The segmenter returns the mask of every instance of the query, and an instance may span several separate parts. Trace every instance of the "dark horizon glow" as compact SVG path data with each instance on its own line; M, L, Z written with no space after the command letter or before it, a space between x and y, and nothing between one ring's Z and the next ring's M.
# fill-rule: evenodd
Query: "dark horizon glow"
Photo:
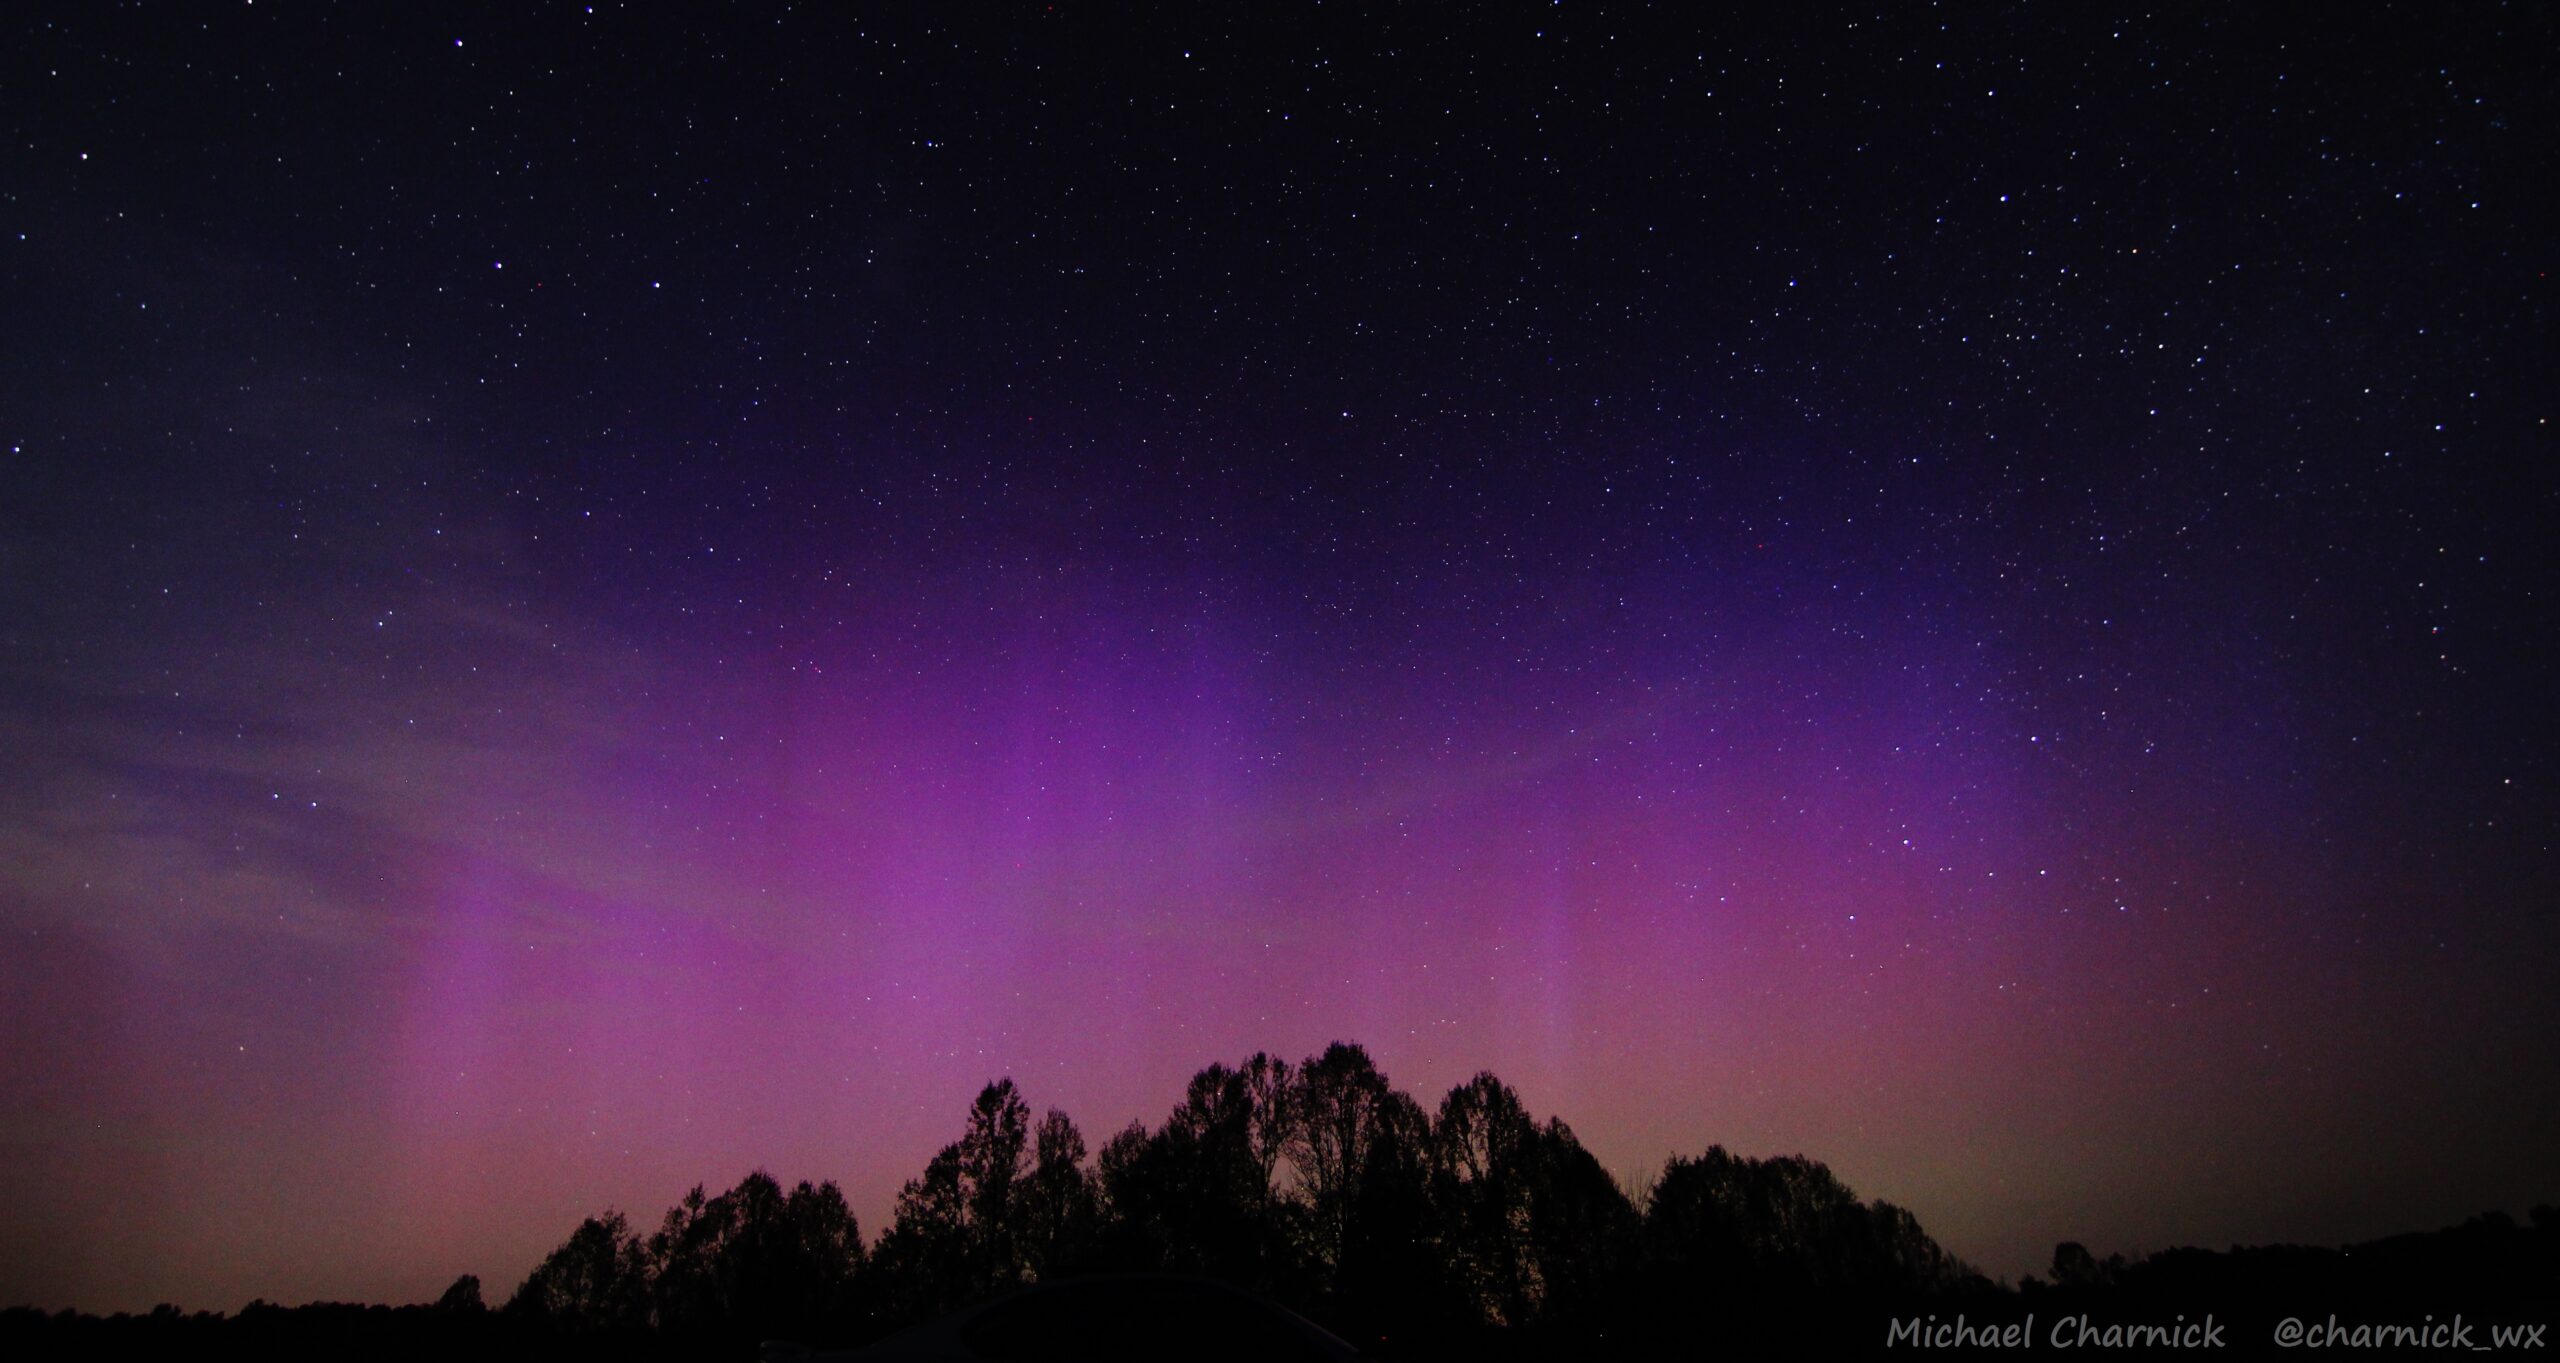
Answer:
M1775 19L1713 34L1579 9L1444 33L1309 14L1111 29L1085 17L927 23L794 14L697 34L670 17L268 15L263 5L180 42L163 19L70 11L11 21L4 282L11 309L0 545L0 1305L235 1309L250 1298L422 1301L467 1271L503 1294L584 1215L617 1206L638 1221L753 1169L842 1183L867 1235L993 1077L1102 1137L1165 1114L1199 1066L1356 1040L1422 1102L1489 1068L1630 1179L1675 1153L1808 1154L1995 1275L2039 1271L2059 1239L2107 1250L2366 1238L2558 1198L2552 846L2548 210L2520 170L2548 146L2550 17L2476 10L2299 35L2179 20Z

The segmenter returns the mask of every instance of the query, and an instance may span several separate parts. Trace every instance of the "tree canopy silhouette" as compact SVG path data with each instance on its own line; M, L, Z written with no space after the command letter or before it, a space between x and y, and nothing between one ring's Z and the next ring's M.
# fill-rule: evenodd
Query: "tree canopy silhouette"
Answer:
M584 1219L495 1312L485 1308L479 1278L460 1276L434 1304L395 1308L323 1303L288 1309L256 1301L232 1317L165 1307L140 1316L0 1311L0 1347L15 1357L97 1360L230 1353L281 1359L666 1360L749 1356L763 1338L854 1344L1011 1287L1089 1273L1165 1269L1220 1278L1279 1300L1389 1358L1634 1356L1715 1346L1750 1354L1875 1347L1888 1314L2193 1317L2217 1311L2238 1339L2306 1301L2352 1302L2370 1312L2541 1321L2560 1265L2560 1213L2537 1207L2528 1226L2496 1213L2450 1229L2336 1250L2289 1246L2099 1257L2075 1241L2056 1246L2048 1281L1996 1286L1942 1250L1904 1209L1860 1197L1812 1159L1740 1157L1719 1147L1671 1160L1638 1196L1621 1187L1558 1118L1540 1122L1496 1075L1480 1072L1428 1110L1394 1087L1362 1048L1340 1042L1296 1065L1264 1054L1199 1070L1158 1127L1135 1121L1093 1150L1064 1111L1039 1118L1010 1079L985 1085L963 1113L961 1133L902 1188L888 1230L869 1247L835 1184L783 1185L759 1170L716 1196L694 1187L644 1236L616 1211ZM1204 1356L1240 1356L1239 1341L1201 1338Z
M2077 1242L2055 1248L2050 1280L1999 1288L1944 1251L1904 1209L1860 1198L1820 1163L1797 1156L1752 1159L1716 1147L1672 1159L1638 1196L1621 1187L1558 1118L1541 1121L1491 1072L1454 1086L1430 1111L1393 1086L1362 1047L1339 1042L1295 1065L1264 1054L1198 1071L1159 1126L1134 1121L1093 1150L1064 1111L1033 1111L1009 1078L985 1085L962 1114L962 1128L900 1192L888 1230L870 1246L834 1183L783 1185L761 1170L716 1196L694 1187L644 1236L611 1210L584 1220L491 1312L475 1276L458 1277L432 1306L251 1305L232 1318L163 1308L144 1317L0 1312L0 1331L25 1357L164 1357L213 1349L278 1357L661 1359L747 1356L761 1338L853 1343L1016 1286L1088 1273L1169 1270L1224 1279L1290 1305L1390 1358L1627 1354L1650 1345L1800 1352L1812 1341L1874 1347L1874 1324L1891 1311L2218 1312L2237 1322L2273 1303L2326 1299L2485 1315L2539 1312L2560 1264L2560 1214L2539 1207L2527 1227L2496 1213L2452 1229L2335 1251L2289 1246L2099 1258Z
M569 1334L648 1328L678 1336L863 1335L944 1312L1006 1288L1088 1271L1166 1270L1218 1277L1272 1296L1359 1337L1591 1323L1650 1302L1698 1300L1699 1294L1940 1292L1980 1281L1894 1206L1864 1202L1811 1160L1738 1158L1719 1148L1672 1161L1642 1201L1630 1197L1559 1119L1542 1122L1491 1072L1457 1085L1430 1111L1393 1085L1362 1046L1339 1042L1296 1064L1265 1054L1200 1069L1158 1126L1135 1121L1092 1150L1068 1114L1051 1108L1040 1119L1010 1078L985 1085L965 1110L961 1132L900 1190L887 1231L868 1249L832 1183L786 1190L760 1171L714 1197L696 1187L644 1238L613 1212L586 1221L524 1281L506 1313Z

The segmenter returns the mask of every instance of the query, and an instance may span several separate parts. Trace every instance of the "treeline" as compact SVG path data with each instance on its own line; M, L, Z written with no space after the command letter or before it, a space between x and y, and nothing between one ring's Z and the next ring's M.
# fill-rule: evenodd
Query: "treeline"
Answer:
M1801 1256L1785 1252L1744 1263L1799 1265L1774 1271L1779 1291L1755 1290L1694 1259L1635 1273L1602 1314L1578 1322L1511 1327L1454 1323L1367 1343L1389 1359L1558 1359L1836 1354L1875 1357L1909 1353L1921 1325L1999 1331L2032 1323L2031 1337L2001 1348L1930 1350L1975 1355L2103 1345L2110 1329L2217 1322L2220 1355L2299 1357L2276 1333L2282 1322L2339 1327L2328 1339L2344 1347L2396 1349L2388 1337L2357 1347L2358 1329L2465 1327L2473 1344L2493 1346L2500 1325L2549 1326L2551 1303L2560 1300L2560 1212L2538 1206L2525 1223L2495 1212L2454 1227L2337 1248L2283 1245L2098 1258L2076 1243L2058 1246L2049 1278L2031 1277L2013 1289L1970 1280L1948 1291L1880 1294L1848 1287L1809 1296ZM556 1319L527 1304L497 1311L484 1308L477 1279L465 1276L435 1304L395 1307L322 1303L288 1309L258 1302L234 1315L162 1309L106 1318L20 1309L0 1312L0 1357L37 1361L251 1357L272 1360L371 1360L375 1363L588 1359L618 1363L753 1357L754 1317L741 1313L723 1329L647 1326L637 1314L606 1325ZM876 1252L834 1281L859 1304ZM771 1180L751 1175L741 1207L781 1194ZM758 1292L744 1251L731 1261L739 1288ZM1637 1263L1662 1243L1638 1231ZM1717 1156L1676 1167L1754 1164ZM1803 1161L1769 1161L1757 1168L1811 1170ZM1222 1357L1219 1340L1203 1339L1198 1357ZM1637 1225L1647 1222L1656 1197L1645 1197ZM1899 1321L1907 1334L1898 1348L1888 1341Z
M2119 1253L2100 1259L2076 1241L2057 1246L2048 1278L2029 1278L2019 1286L2022 1305L2052 1315L2076 1311L2159 1318L2215 1312L2254 1339L2287 1316L2318 1322L2335 1313L2343 1322L2383 1324L2444 1320L2552 1322L2552 1308L2560 1302L2560 1209L2542 1204L2521 1221L2503 1212L2489 1212L2456 1226L2334 1248L2297 1245L2235 1246L2222 1252L2184 1246L2132 1259Z
M960 1135L902 1189L886 1231L868 1241L833 1183L783 1185L759 1171L715 1196L698 1187L649 1227L610 1212L585 1220L494 1310L466 1275L432 1306L252 1305L235 1315L0 1312L0 1355L90 1360L236 1353L275 1359L750 1359L760 1339L853 1345L1021 1284L1098 1271L1174 1271L1222 1278L1288 1304L1385 1359L1629 1357L1713 1347L1746 1355L1883 1348L1892 1321L2003 1323L2219 1320L2233 1348L2262 1345L2280 1317L2543 1319L2560 1293L2560 1214L2538 1207L2527 1225L2494 1213L2458 1227L2334 1250L2284 1246L2098 1258L2075 1243L2058 1247L2049 1278L1995 1285L1943 1251L1905 1210L1859 1199L1821 1164L1800 1158L1678 1157L1633 1193L1616 1183L1559 1119L1535 1120L1498 1078L1478 1074L1428 1109L1393 1087L1360 1047L1339 1043L1297 1065L1265 1055L1201 1070L1160 1125L1130 1124L1094 1148L1064 1112L1034 1113L1010 1080L987 1085L968 1108Z
M1170 1271L1208 1275L1257 1290L1387 1354L1406 1341L1585 1335L1660 1303L1747 1303L1757 1312L1791 1300L1919 1301L1984 1282L1930 1239L1907 1211L1861 1200L1819 1164L1798 1158L1747 1160L1717 1149L1669 1162L1639 1201L1618 1185L1560 1119L1534 1120L1508 1086L1486 1073L1452 1089L1432 1111L1394 1087L1360 1046L1339 1043L1297 1065L1265 1055L1200 1070L1160 1126L1133 1123L1092 1149L1074 1121L1055 1108L1036 1118L1010 1079L986 1086L969 1108L963 1132L901 1190L889 1228L869 1246L832 1183L783 1188L760 1172L714 1197L698 1188L649 1229L611 1213L587 1220L525 1280L503 1311L561 1335L858 1341L1022 1284L1079 1272Z

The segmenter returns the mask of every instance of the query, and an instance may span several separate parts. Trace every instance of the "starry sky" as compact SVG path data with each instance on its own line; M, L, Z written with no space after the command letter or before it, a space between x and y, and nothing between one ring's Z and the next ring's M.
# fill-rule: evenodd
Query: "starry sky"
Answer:
M2367 1237L2560 1198L2560 923L2555 923L2552 206L2554 13L2544 6L1761 6L1721 18L1688 6L324 6L260 3L12 6L0 56L0 1295L96 1310L431 1296L464 1271L504 1292L582 1216L615 1205L640 1217L753 1169L842 1181L867 1230L996 1075L1101 1133L1164 1112L1199 1065L1356 1039L1423 1100L1490 1067L1627 1177L1704 1146L1815 1156L1997 1275L2041 1269L2057 1239L2108 1249Z

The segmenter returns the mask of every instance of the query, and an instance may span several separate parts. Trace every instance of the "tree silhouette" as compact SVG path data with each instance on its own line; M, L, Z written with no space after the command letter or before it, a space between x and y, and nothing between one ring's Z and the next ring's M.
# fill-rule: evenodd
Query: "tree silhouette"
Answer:
M1714 1147L1696 1160L1676 1157L1667 1164L1646 1209L1644 1237L1660 1290L1671 1291L1706 1283L1757 1293L1858 1292L1919 1292L1950 1286L1970 1272L1924 1235L1908 1213L1887 1203L1864 1204L1823 1165L1798 1157L1750 1160Z
M1371 1337L1465 1316L1453 1298L1453 1279L1429 1248L1440 1240L1430 1195L1430 1120L1410 1097L1394 1089L1361 1046L1338 1042L1299 1066L1287 1153L1305 1209L1307 1268L1312 1295L1355 1334Z
M1403 1125L1392 1110L1397 1096L1362 1047L1338 1041L1300 1067L1296 1092L1296 1117L1286 1147L1300 1180L1313 1222L1313 1249L1320 1265L1338 1274L1353 1241L1356 1219L1373 1158L1411 1133L1386 1131L1390 1124Z
M999 1281L1017 1281L1021 1275L1021 1256L1014 1242L1012 1214L1014 1198L1025 1173L1029 1134L1029 1109L1009 1077L984 1088L973 1103L966 1131L958 1146L959 1172L967 1193L966 1204L975 1247L988 1272Z
M1429 1146L1432 1201L1439 1216L1449 1271L1479 1318L1498 1324L1525 1322L1536 1315L1544 1297L1543 1273L1530 1232L1539 1150L1537 1130L1512 1090L1487 1071L1449 1091L1432 1126Z
M1242 1079L1249 1108L1248 1131L1252 1155L1259 1168L1258 1185L1267 1201L1276 1195L1278 1171L1297 1135L1300 1119L1300 1100L1297 1090L1297 1072L1288 1062L1259 1051L1242 1066Z
M1584 1149L1562 1119L1551 1118L1533 1137L1527 1175L1529 1186L1528 1253L1534 1262L1541 1295L1537 1317L1550 1321L1583 1321L1597 1318L1625 1292L1627 1275L1636 1263L1641 1216L1599 1161Z
M2051 1263L2050 1271L2055 1284L2066 1287L2085 1287L2105 1285L2115 1280L2126 1267L2122 1254L2113 1255L2102 1263L2080 1242L2061 1242L2056 1246Z
M1287 1097L1280 1083L1287 1069L1259 1056L1243 1070L1216 1063L1198 1072L1134 1169L1162 1185L1147 1195L1159 1208L1166 1267L1214 1275L1269 1290L1291 1275L1294 1253L1288 1220L1281 1216L1271 1181L1280 1148L1286 1141Z
M669 1329L700 1329L727 1317L721 1282L720 1249L734 1217L733 1204L725 1197L715 1204L698 1184L666 1216L646 1247L651 1276L649 1295L655 1323Z
M1096 1157L1095 1180L1103 1216L1101 1261L1120 1269L1162 1269L1171 1255L1167 1227L1177 1214L1172 1182L1163 1168L1165 1155L1143 1123L1135 1120L1108 1139Z
M480 1279L476 1275L465 1274L458 1277L439 1298L434 1307L441 1312L461 1314L475 1314L485 1311Z
M504 1314L554 1333L653 1327L664 1338L708 1345L754 1337L853 1334L950 1310L1010 1287L1089 1270L1167 1269L1222 1278L1299 1305L1360 1339L1457 1339L1510 1327L1597 1329L1714 1295L1759 1301L1813 1296L1878 1301L1980 1283L1895 1206L1863 1202L1816 1162L1738 1158L1719 1148L1668 1163L1638 1208L1561 1120L1535 1121L1512 1089L1486 1071L1451 1089L1431 1114L1393 1086L1360 1046L1338 1042L1296 1066L1263 1054L1197 1071L1159 1129L1134 1121L1092 1151L1068 1114L1052 1108L1037 1121L1010 1079L984 1085L968 1108L962 1132L900 1190L890 1225L868 1257L851 1212L832 1183L784 1188L760 1171L715 1197L695 1187L644 1242L614 1213L587 1221L525 1280ZM2058 1255L2057 1280L2081 1281L2076 1260ZM456 1315L470 1294L460 1282L446 1297Z
M802 1183L786 1194L774 1179L759 1170L715 1198L697 1186L669 1212L645 1243L631 1238L610 1256L604 1248L621 1221L590 1222L544 1266L553 1276L540 1285L547 1296L538 1313L576 1328L642 1323L675 1335L789 1334L844 1319L850 1310L864 1250L856 1221L836 1185ZM614 1264L611 1289L591 1290L609 1260Z
M1094 1177L1085 1168L1087 1149L1081 1134L1066 1113L1053 1107L1045 1114L1035 1132L1033 1164L1027 1179L1016 1193L1021 1246L1028 1273L1035 1278L1050 1277L1091 1267L1097 1253L1101 1214Z
M648 1256L621 1213L608 1211L603 1217L585 1219L564 1243L535 1268L508 1303L507 1312L560 1329L581 1332L648 1324Z
M928 1314L992 1290L1026 1281L1029 1269L1014 1219L1017 1190L1025 1184L1028 1109L1010 1078L987 1085L972 1103L963 1137L937 1152L918 1179L908 1182L899 1195L892 1225L879 1248L888 1311L900 1317Z
M251 1305L232 1318L169 1309L110 1319L0 1310L0 1352L12 1357L359 1356L403 1363L463 1355L627 1362L744 1355L762 1337L852 1344L892 1325L970 1305L1011 1286L1093 1270L1171 1268L1226 1279L1296 1307L1388 1358L1603 1357L1697 1353L1704 1331L1744 1355L1865 1344L1885 1315L1993 1318L2046 1293L2060 1310L2171 1319L2210 1310L2233 1322L2302 1300L2341 1300L2418 1317L2472 1312L2539 1321L2560 1267L2560 1212L2537 1206L2526 1223L2497 1212L2454 1228L2337 1250L2287 1246L2099 1258L2073 1241L2056 1247L2050 1282L1997 1287L1945 1253L1904 1209L1861 1199L1816 1161L1736 1157L1720 1147L1669 1161L1636 1204L1560 1119L1535 1123L1515 1092L1487 1072L1453 1088L1430 1115L1392 1086L1360 1047L1339 1043L1296 1067L1263 1055L1198 1071L1158 1130L1134 1121L1094 1151L1062 1110L1037 1121L1010 1080L986 1085L969 1106L963 1132L901 1190L892 1224L868 1256L853 1215L833 1183L782 1185L759 1170L716 1197L694 1187L644 1240L615 1212L587 1219L528 1275L500 1312L483 1309L479 1279L459 1277L432 1306ZM1245 1357L1253 1340L1219 1337L1262 1308L1142 1277L1095 1294L1032 1294L995 1309L1026 1349L1041 1349L1058 1313L1160 1311L1148 1327L1204 1355Z
M790 1305L795 1316L817 1322L837 1319L854 1307L860 1274L865 1262L865 1249L858 1222L837 1185L830 1180L813 1186L805 1180L796 1186L784 1206L793 1250Z

